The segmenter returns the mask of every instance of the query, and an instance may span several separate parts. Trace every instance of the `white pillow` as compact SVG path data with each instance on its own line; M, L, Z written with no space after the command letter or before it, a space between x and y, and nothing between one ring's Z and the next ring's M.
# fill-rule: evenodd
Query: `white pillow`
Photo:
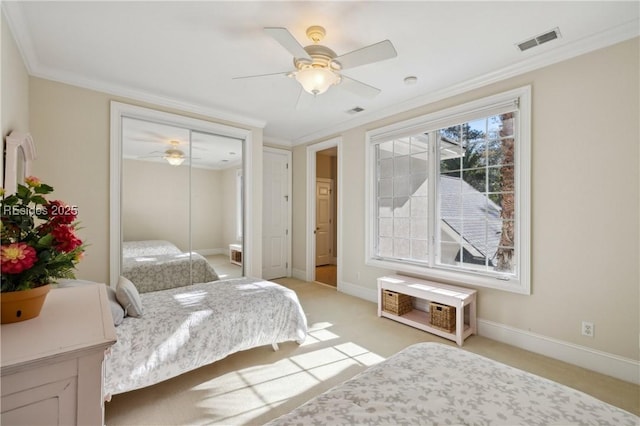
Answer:
M107 292L112 316L114 322L114 326L120 325L123 321L125 314L125 312L123 308L117 300L116 291L110 287L107 286Z
M123 307L125 312L125 316L139 317L142 316L143 312L142 304L140 296L134 284L126 278L121 276L119 279L116 289L116 297L118 301Z

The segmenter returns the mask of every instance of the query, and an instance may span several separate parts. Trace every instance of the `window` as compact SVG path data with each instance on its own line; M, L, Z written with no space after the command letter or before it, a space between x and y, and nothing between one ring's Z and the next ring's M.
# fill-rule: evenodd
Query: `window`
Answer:
M530 294L529 272L530 87L526 87L372 131L367 134L368 207L367 224L367 264L461 284L473 284Z

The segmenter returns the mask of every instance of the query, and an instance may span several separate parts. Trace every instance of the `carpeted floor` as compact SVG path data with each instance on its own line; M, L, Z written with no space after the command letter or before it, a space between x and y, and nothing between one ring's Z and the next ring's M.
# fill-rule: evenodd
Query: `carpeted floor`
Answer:
M242 267L236 264L232 264L229 260L229 256L220 254L218 255L213 255L205 256L207 260L213 267L221 279L225 279L238 277L242 276Z
M326 286L286 278L275 281L296 290L307 315L310 332L306 342L300 346L294 343L281 344L278 353L266 346L235 354L215 363L151 387L114 396L111 402L106 403L106 425L229 425L244 424L259 425L289 411L326 390L411 344L423 341L436 341L453 345L454 343L387 319L378 318L375 304L336 291ZM629 411L640 415L640 387L635 385L477 336L472 336L465 341L463 349L480 354L575 388Z

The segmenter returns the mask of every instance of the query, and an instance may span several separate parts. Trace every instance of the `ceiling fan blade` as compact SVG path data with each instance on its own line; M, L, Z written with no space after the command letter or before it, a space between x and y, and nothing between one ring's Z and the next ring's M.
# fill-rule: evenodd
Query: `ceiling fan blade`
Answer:
M341 87L355 94L368 98L372 98L379 94L381 90L375 87L371 86L359 81L346 76L342 74L342 82L336 87Z
M263 30L272 37L296 58L304 58L309 60L313 60L312 59L300 44L286 28L276 27L268 27Z
M310 107L312 103L315 99L314 96L308 93L304 90L301 87L300 90L295 109L298 110L304 110Z
M364 47L337 57L333 60L340 63L343 69L347 69L397 57L397 53L392 43L388 40L384 40L384 41Z
M244 79L260 77L265 77L279 75L286 75L290 73L292 71L287 71L283 72L271 73L266 74L254 75L247 76L233 77L232 79L236 80L237 79Z

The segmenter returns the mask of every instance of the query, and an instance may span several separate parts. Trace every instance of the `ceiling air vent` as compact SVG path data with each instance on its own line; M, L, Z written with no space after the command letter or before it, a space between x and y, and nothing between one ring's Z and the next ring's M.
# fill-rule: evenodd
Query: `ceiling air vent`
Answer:
M547 42L557 39L561 37L561 35L557 27L552 30L529 39L519 43L516 46L521 50L519 51L524 51Z
M364 111L364 108L360 107L355 107L345 112L349 113L347 114L355 114Z

